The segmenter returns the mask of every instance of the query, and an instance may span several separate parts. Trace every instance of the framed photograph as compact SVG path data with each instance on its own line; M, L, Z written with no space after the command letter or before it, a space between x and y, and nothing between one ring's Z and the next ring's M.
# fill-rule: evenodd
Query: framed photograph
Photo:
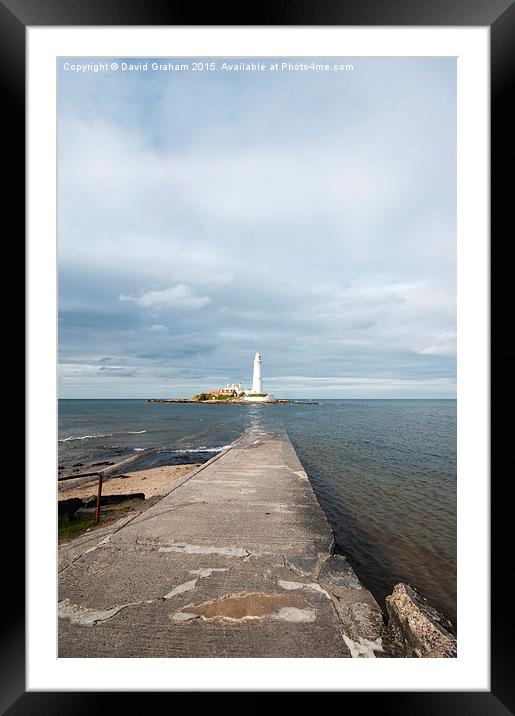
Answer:
M507 160L504 145L511 122L505 102L513 74L514 3L448 4L445 14L419 3L278 11L256 18L221 14L192 25L188 12L157 3L104 4L101 11L81 3L2 1L3 70L12 140L27 148L26 170L18 159L11 184L12 201L26 201L28 304L28 437L26 495L26 597L19 591L3 630L2 707L9 714L56 709L90 710L103 691L343 691L397 713L508 714L513 702L504 590L490 589L491 547L508 539L504 520L489 517L499 501L490 481L489 297L490 225L507 190L495 177ZM15 544L8 559L21 566L24 558ZM503 570L492 561L492 587Z

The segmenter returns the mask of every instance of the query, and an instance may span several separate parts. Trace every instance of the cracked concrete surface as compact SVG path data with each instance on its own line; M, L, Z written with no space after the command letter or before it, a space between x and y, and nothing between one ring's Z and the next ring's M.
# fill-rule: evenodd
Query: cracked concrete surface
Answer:
M190 591L194 590L196 588L197 578L183 583L179 585L166 595L165 594L165 599L169 599L179 594Z
M287 435L278 431L268 434L247 432L226 451L141 514L134 514L110 528L60 546L58 657L373 657L381 652L382 614L371 594L363 588L345 557L333 554L334 537Z
M190 570L190 574L195 574L203 578L208 577L214 572L220 572L229 571L229 569L227 568L203 568L205 569Z
M230 547L220 547L209 545L197 545L181 543L174 544L169 544L165 546L159 547L159 552L176 552L190 554L217 554L232 557L245 557L250 554L247 549L232 546Z
M236 621L249 618L253 619L271 615L278 616L286 609L293 609L306 612L308 604L305 600L297 596L293 596L277 594L251 593L240 594L242 595L226 596L220 599L195 605L189 605L183 608L180 612L194 615L206 619L222 618Z

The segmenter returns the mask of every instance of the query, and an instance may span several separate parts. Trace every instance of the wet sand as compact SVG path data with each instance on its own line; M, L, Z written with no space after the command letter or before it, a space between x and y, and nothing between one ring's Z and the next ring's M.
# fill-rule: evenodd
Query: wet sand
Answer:
M172 483L198 468L201 464L188 464L184 465L165 466L132 472L124 476L104 478L102 489L102 495L110 495L144 493L146 499L156 496L166 494ZM97 494L98 481L96 477L91 483L59 492L58 499L83 498Z

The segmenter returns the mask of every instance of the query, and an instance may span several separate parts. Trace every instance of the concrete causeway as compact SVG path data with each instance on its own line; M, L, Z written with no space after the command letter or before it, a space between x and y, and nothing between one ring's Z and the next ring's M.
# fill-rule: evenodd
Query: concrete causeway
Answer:
M381 611L371 594L363 588L344 556L333 554L333 535L292 445L284 430L250 429L222 453L172 485L167 495L144 512L137 512L59 546L58 657L372 657L382 655L383 621Z

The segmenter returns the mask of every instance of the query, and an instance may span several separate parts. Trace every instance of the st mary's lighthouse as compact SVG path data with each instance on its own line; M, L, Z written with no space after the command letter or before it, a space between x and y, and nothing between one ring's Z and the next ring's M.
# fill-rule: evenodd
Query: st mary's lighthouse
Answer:
M262 358L258 351L255 355L253 367L253 377L252 388L250 391L246 391L244 398L245 401L256 402L275 402L275 397L268 393L263 393L263 386L261 370Z
M263 393L262 379L261 374L261 368L262 360L261 355L257 352L254 359L253 375L252 392L260 394Z

